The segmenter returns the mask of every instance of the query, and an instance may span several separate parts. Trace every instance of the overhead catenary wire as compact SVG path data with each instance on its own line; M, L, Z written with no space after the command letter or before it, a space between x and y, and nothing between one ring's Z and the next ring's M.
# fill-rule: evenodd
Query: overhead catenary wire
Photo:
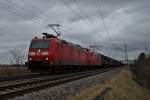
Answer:
M102 20L102 25L103 23L104 30L107 35L108 39L109 40L111 45L116 49L118 49L122 51L119 47L115 46L115 44L112 39L107 25L106 26L105 20L103 14L101 10L102 10L102 4L101 0L95 0L95 4L98 10L98 14L101 20ZM99 2L98 3L98 1L99 1ZM99 5L98 6L98 4L99 4Z
M1 6L0 7L0 8L5 10L15 15L25 18L25 16L16 12L11 9L6 9L5 7Z
M8 4L6 5L6 3L2 2L0 2L0 6L1 4L0 8L5 10L9 12L18 16L20 16L24 18L29 18L29 16L22 14L18 13L16 9L12 8L10 10L7 6L10 6Z
M109 41L112 43L113 43L113 41L110 35L109 29L108 28L105 22L105 21L102 11L101 12L102 7L102 3L101 1L100 3L101 0L96 0L95 1L95 5L96 5L98 6L96 6L99 10L98 14L100 17L101 18L104 29L104 30L108 36ZM99 2L99 3L97 2L98 1L99 1ZM98 5L99 4L99 6Z
M85 18L90 22L92 22L92 21L89 17L89 15L85 13L81 7L76 3L78 1L76 0L72 0L74 3L79 9ZM93 29L95 33L97 33L96 29L93 27L94 26L89 24L92 29L92 31ZM101 39L104 37L101 35L100 34L97 35L100 35Z
M35 17L32 12L26 9L18 4L13 2L12 0L10 1L11 0L6 0L6 2L7 2L18 8L22 9L22 11L23 11L29 16L32 18L34 18Z
M104 32L108 35L108 39L110 43L112 43L112 39L110 38L108 28L106 26L104 19L103 14L101 10L101 4L99 7L98 3L99 4L96 0L94 0L95 2L95 6L97 7L98 11L98 15L102 21L103 29L104 27ZM112 55L114 53L110 50L111 53L108 55Z
M88 28L92 28L83 20L85 19L75 10L64 0L62 0L62 3L67 6L71 11L72 9L72 12L78 16L82 21L84 23L88 26L90 27ZM90 29L92 30L94 29ZM96 33L97 33L97 32L96 31Z
M103 21L104 30L105 30L107 34L110 41L111 44L112 42L112 41L111 37L109 33L109 31L105 23L103 16L103 15L104 14L100 14L100 17ZM84 12L81 7L76 4L76 0L74 0L74 4L78 7L84 16L85 18L86 16L87 20L89 20L90 22L89 16L85 13ZM99 45L96 46L99 48ZM111 54L113 54L112 51ZM101 13L101 11L99 12ZM102 37L101 36L101 38L102 38Z
M32 5L26 1L24 2L29 5L30 5L31 8L35 9L41 13L42 13L42 10ZM50 17L52 20L53 21L56 23L60 23L58 20L50 16L46 15L44 16L46 17ZM63 31L68 32L66 33L72 34L72 32L70 32L67 30L63 29ZM52 21L48 18L47 19L48 21Z
M76 15L80 18L80 21L81 19L83 23L88 26L91 30L92 31L96 33L97 33L92 27L89 23L87 23L81 15L74 9L64 0L61 0L62 3L67 7Z
M38 8L32 5L26 1L25 3L29 5L31 6L29 7L31 7L38 10L41 14L42 13L41 9ZM47 16L51 18L55 23L58 23L58 21L50 16L46 15L45 18ZM68 32L66 33L73 34L67 30L63 29L63 31ZM48 19L46 19L49 21L52 21Z
M39 9L31 4L26 0L23 0L24 4L25 3L33 9L37 11L39 12L37 13L43 13L41 9Z
M62 3L72 11L75 15L79 17L82 22L87 26L89 27L89 29L95 33L96 33L98 32L94 30L90 24L86 22L84 18L74 9L64 0L61 0ZM85 41L89 44L88 42L90 41ZM98 38L101 39L102 41L102 38ZM101 37L102 37L102 36L101 35Z
M27 19L32 18L32 19L36 17L32 15L31 16L30 12L29 12L24 8L13 2L8 0L5 1L7 2L0 2L0 4L3 6L0 6L0 8L5 10L11 13L21 17L22 18L26 19L29 18ZM38 22L40 21L37 21L33 20L31 21L37 24L41 24L40 25L42 24ZM12 9L7 8L8 4L10 6L12 6L16 8L10 8ZM12 5L10 5L10 4L11 4ZM17 9L18 8L20 9ZM20 11L21 11L21 12L20 13ZM22 11L23 11L23 12L22 13Z
M98 15L99 15L102 21L103 27L104 25L104 30L107 35L111 45L115 48L121 50L119 51L124 51L122 49L116 46L115 45L115 44L112 39L107 25L106 25L104 17L102 11L101 12L102 6L102 2L103 1L99 0L95 0L95 6L96 4L98 9L99 9ZM97 1L98 1L100 2L98 3ZM98 4L99 4L99 6L97 5Z

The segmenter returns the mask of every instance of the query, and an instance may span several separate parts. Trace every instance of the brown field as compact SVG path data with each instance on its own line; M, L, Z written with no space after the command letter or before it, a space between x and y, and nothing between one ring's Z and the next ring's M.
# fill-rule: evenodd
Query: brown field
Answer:
M30 70L27 69L27 67L19 67L15 66L17 67L13 66L0 66L0 76L11 75L23 75L31 73Z
M87 88L88 89L83 90L78 94L74 96L69 96L69 100L93 100L96 96L100 95L103 90L107 88L111 88L111 90L107 92L107 93L104 98L104 100L150 100L150 90L147 89L143 87L138 84L133 80L132 79L133 77L131 73L128 69L125 69L123 70L118 74L114 76L111 80L106 80L104 84L99 84L95 86Z

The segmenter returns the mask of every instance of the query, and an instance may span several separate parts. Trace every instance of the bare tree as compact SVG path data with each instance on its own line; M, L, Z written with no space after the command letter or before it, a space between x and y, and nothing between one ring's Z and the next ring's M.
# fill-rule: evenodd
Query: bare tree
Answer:
M11 50L9 51L11 55L10 62L12 65L23 65L25 61L25 54L22 54L21 51L19 51L15 49L13 50Z

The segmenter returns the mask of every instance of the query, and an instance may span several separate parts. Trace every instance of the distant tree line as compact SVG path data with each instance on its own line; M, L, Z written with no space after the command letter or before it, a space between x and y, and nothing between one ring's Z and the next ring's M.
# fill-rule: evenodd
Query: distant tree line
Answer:
M136 62L130 66L130 70L131 70L135 80L139 83L146 87L150 88L150 55L149 55L145 53L141 53L138 58Z

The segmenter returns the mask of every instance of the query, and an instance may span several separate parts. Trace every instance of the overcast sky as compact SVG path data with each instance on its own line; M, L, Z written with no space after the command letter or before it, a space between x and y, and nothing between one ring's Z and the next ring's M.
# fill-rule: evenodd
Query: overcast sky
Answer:
M48 29L47 24L57 23L61 25L61 30L62 34L61 38L74 43L79 44L84 47L89 47L89 45L97 45L101 46L97 50L100 52L117 59L124 59L124 53L115 48L119 48L123 49L123 45L125 42L128 46L129 59L133 59L138 56L140 52L145 50L146 46L150 50L150 0L31 0L0 0L0 63L9 63L11 56L10 51L15 50L23 54L27 54L28 47L31 39L35 36L41 36L41 32L48 32L54 34L56 34Z

